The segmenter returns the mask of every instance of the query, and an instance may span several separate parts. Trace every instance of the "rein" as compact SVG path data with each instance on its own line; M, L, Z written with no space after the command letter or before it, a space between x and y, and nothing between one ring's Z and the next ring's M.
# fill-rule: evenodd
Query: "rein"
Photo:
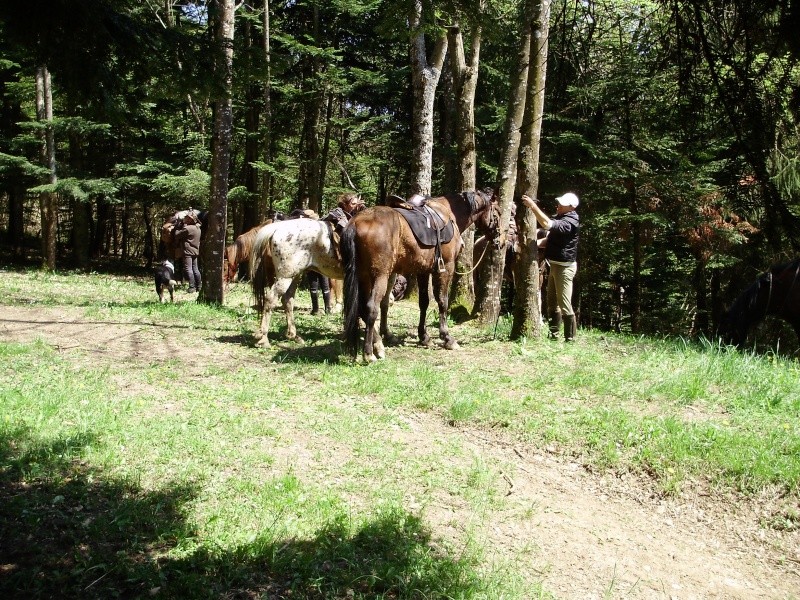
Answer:
M489 243L487 242L481 255L477 262L474 263L473 267L469 270L465 272L455 271L455 274L462 276L470 275L471 273L475 271L480 264L486 253L489 247ZM475 241L479 241L485 238L485 236L482 236Z

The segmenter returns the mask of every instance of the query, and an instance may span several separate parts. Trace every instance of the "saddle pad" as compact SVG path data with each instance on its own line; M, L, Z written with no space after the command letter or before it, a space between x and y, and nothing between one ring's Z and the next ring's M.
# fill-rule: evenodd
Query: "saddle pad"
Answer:
M442 219L437 216L438 222L434 224L434 227L429 226L429 217L427 213L419 210L411 210L394 206L394 209L403 216L409 225L416 239L421 246L433 247L437 245L437 235L439 243L446 244L452 240L454 233L454 224L452 220L447 223L442 229L434 228L440 225Z

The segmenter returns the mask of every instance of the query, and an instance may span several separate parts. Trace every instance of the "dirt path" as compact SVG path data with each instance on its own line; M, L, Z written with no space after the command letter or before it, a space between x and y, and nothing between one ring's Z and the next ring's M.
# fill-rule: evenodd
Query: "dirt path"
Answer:
M462 460L472 462L477 457L498 474L507 494L501 509L492 511L482 529L494 549L495 560L514 560L514 568L544 582L545 588L560 598L722 598L729 599L800 598L800 532L781 532L760 525L771 513L773 499L745 503L712 495L701 489L667 501L651 491L649 481L593 474L565 458L525 446L500 433L478 429L449 427L433 414L404 413L407 429L401 433L408 447L431 452L433 442L453 439L469 451ZM94 360L120 363L181 357L183 350L156 324L94 321L78 309L0 306L0 341L42 340L64 353L81 352ZM200 369L204 360L218 364L224 354L238 364L258 361L246 346L226 343L225 352L219 352L218 332L208 330L207 335L201 331L190 357ZM444 537L469 519L465 509L444 496L426 510L425 519Z

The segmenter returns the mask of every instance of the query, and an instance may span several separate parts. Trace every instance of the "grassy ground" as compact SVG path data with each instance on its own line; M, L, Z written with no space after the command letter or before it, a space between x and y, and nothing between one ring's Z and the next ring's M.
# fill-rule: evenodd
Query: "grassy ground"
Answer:
M172 353L144 347L136 360L115 361L126 340L113 339L105 354L63 349L43 341L14 342L0 335L0 591L5 596L113 597L525 598L549 595L537 582L526 581L512 563L493 558L478 532L482 516L504 501L497 470L479 462L454 461L464 449L432 438L425 447L408 449L406 413L426 413L454 427L470 427L575 459L591 470L641 474L665 495L680 495L687 486L705 486L746 499L768 490L796 500L800 481L800 371L797 361L725 351L713 345L629 337L582 331L578 343L566 346L542 340L507 342L508 323L501 321L496 333L466 324L453 327L463 348L458 353L414 347L415 309L402 301L392 309L392 324L407 341L374 366L355 365L341 350L338 318L298 314L298 329L307 344L279 343L264 351L252 348L253 317L247 286L234 287L222 309L196 304L182 291L175 305L158 305L148 278L7 271L0 273L0 301L4 305L76 310L104 329L134 325L158 330L156 337L175 348ZM424 515L440 494L455 499L474 520L455 538L434 535ZM798 513L789 509L770 517L774 528L797 529ZM228 352L209 357L199 339L213 339ZM285 321L273 317L272 340L281 340ZM301 292L298 304L308 306L308 297Z

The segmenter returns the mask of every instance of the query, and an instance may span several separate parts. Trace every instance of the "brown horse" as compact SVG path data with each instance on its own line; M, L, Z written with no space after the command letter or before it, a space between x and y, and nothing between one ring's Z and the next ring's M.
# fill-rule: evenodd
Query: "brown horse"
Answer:
M226 285L235 281L240 264L248 262L252 254L254 241L259 230L265 226L272 222L272 220L268 220L238 236L232 244L226 247L224 261L225 259L224 280Z
M789 322L800 340L800 258L791 262L772 266L769 270L762 274L737 298L723 317L718 330L720 336L725 342L740 346L744 346L749 330L769 315L778 317Z
M429 303L428 277L432 275L434 292L439 310L439 335L445 349L454 349L459 346L447 329L448 296L456 258L462 247L460 233L474 222L483 231L496 233L498 222L496 204L491 191L477 191L427 199L426 205L441 217L445 228L454 223L454 233L448 240L433 244L419 243L406 218L397 210L387 206L376 206L357 214L344 230L341 241L341 250L345 274L344 289L345 335L348 348L353 355L357 355L359 336L359 318L364 321L366 328L363 350L364 361L372 362L385 356L382 337L389 339L387 315L395 274L399 272L409 276L416 275L419 285L419 302L420 314L418 328L419 343L426 347L431 343L425 327L426 314ZM380 309L380 332L374 331ZM429 214L428 219L435 222L435 217Z

